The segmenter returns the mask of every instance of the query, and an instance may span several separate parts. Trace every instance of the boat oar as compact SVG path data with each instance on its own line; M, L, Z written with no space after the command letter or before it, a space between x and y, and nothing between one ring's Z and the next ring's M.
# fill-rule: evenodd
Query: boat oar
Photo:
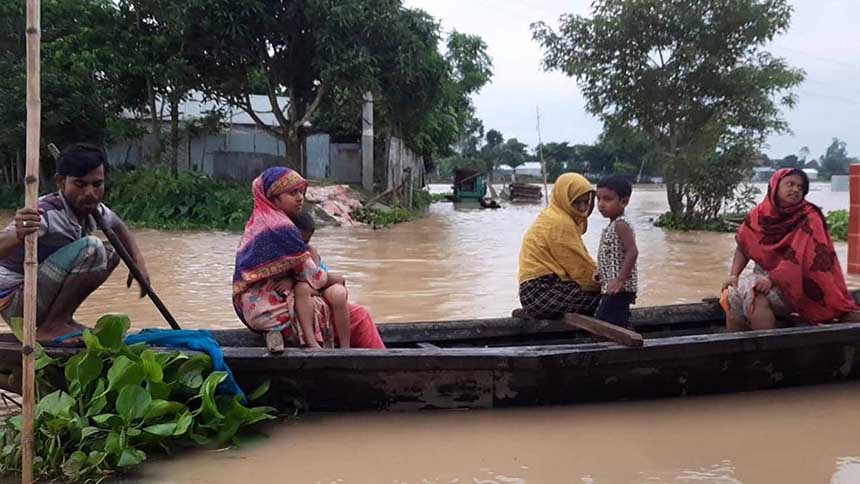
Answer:
M111 227L106 224L101 214L97 210L91 213L96 223L108 239L135 279L152 301L163 317L174 330L180 330L181 327L152 288L123 244ZM55 145L52 143L48 145L49 150L55 159L59 159L60 152Z
M163 303L140 271L137 265L113 230L105 222L101 214L97 211L92 214L96 223L106 236L130 271L133 277L143 289L172 329L177 330L181 329L181 327Z

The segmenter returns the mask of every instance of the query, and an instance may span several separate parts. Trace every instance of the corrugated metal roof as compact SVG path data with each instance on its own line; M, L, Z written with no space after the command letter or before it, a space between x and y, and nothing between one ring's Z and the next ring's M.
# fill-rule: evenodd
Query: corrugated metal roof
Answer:
M180 121L187 121L204 117L207 112L220 107L226 114L225 122L236 125L255 125L254 120L243 110L230 106L223 102L204 100L202 93L192 92L188 99L179 105ZM250 96L252 108L259 118L268 126L279 126L267 96L259 95ZM288 102L288 98L280 95L277 100L281 107L285 108ZM133 112L128 111L123 114L128 119L136 118ZM163 121L169 121L169 110L165 108Z

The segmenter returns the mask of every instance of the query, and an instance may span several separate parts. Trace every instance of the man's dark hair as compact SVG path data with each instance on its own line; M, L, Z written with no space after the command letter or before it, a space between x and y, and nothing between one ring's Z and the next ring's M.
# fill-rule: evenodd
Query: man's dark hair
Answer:
M313 218L309 212L303 212L291 219L293 222L300 231L304 234L313 234L315 231L315 222Z
M802 178L803 192L804 197L809 193L810 185L810 181L806 172L801 169L794 168L785 176L789 176L796 175Z
M77 143L66 146L62 151L56 164L57 168L57 175L64 176L83 177L100 166L104 165L106 171L107 169L106 157L101 147L86 143Z
M632 185L625 177L614 175L601 179L597 184L597 188L605 188L613 191L622 199L631 197L632 191Z

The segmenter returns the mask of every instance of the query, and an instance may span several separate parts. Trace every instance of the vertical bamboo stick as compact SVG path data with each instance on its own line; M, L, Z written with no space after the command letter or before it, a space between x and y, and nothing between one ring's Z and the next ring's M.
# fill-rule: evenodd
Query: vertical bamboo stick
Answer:
M22 356L22 391L23 403L22 414L23 418L22 441L22 484L33 483L34 412L35 408L35 354L37 270L37 233L31 233L25 239L24 284L24 318ZM40 123L41 112L40 85L40 0L27 0L27 25L26 36L27 58L27 97L26 101L27 117L26 148L25 206L37 210L39 183Z
M537 121L538 147L540 164L541 164L541 170L543 178L544 196L545 206L548 206L549 202L547 175L546 167L543 155L542 147L542 142L540 128L540 117L539 106L536 107Z

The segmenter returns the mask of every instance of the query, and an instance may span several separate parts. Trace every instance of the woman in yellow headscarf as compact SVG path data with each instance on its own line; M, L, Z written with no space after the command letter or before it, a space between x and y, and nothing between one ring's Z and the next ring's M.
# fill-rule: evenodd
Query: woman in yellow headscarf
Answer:
M526 233L522 243L519 259L519 298L526 315L537 318L556 318L563 314L572 312L590 315L594 314L600 300L599 287L594 278L597 266L585 247L582 237L587 230L587 219L593 210L595 192L590 182L580 174L567 173L560 176L555 182L549 207L543 210Z

